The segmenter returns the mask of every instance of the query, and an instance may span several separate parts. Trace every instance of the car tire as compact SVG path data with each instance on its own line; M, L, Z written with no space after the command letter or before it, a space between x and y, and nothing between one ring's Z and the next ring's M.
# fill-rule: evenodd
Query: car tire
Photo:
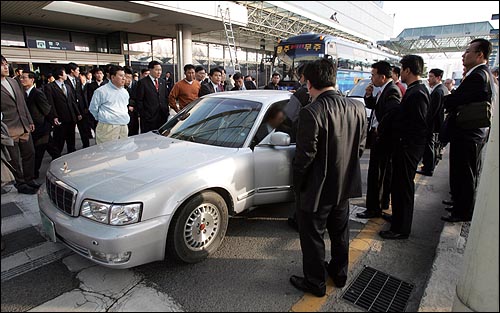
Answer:
M217 250L224 239L228 224L228 210L227 205L223 198L217 193L212 191L204 191L188 199L176 212L170 224L167 239L167 254L171 256L178 261L189 263L196 263L202 261Z

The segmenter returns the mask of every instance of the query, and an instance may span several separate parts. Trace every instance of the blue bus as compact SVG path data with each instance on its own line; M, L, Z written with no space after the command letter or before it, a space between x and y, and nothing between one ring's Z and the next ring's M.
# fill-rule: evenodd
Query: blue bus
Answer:
M298 78L295 70L303 63L325 57L332 58L337 64L337 87L343 94L352 89L357 82L362 79L370 78L371 72L371 65L376 62L384 60L395 66L399 61L399 57L371 46L348 41L340 38L324 34L307 33L280 40L275 48L275 52L273 60L274 71L280 73L282 76L281 86L285 89L290 89L297 85Z

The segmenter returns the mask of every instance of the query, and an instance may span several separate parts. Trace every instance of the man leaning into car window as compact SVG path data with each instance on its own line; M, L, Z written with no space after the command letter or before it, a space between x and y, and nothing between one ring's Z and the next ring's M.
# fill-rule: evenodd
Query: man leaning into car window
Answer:
M263 121L254 137L252 144L252 148L258 144L274 130L277 129L280 131L288 132L282 128L282 124L285 119L285 114L282 107L277 105L274 105L269 109L264 118Z
M123 67L119 66L112 66L110 69L111 84L107 84L95 91L90 104L89 110L98 122L96 130L96 143L99 144L111 140L127 138L128 134L128 124L130 120L128 112L129 94L125 88L125 73Z

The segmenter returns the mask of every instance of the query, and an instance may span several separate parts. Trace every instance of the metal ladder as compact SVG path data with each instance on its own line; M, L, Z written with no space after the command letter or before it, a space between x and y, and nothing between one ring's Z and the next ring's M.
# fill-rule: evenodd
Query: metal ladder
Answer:
M230 12L229 7L226 7L225 10L219 5L219 9L224 27L230 56L230 65L234 68L234 72L240 72L240 65L239 65L236 53L236 47L234 34L230 17ZM234 61L232 60L234 55Z

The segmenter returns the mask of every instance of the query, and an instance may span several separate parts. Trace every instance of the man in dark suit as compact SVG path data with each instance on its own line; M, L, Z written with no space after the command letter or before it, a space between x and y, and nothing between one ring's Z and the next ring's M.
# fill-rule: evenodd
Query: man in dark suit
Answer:
M326 291L326 272L330 276L337 287L342 288L347 281L349 245L349 198L362 196L360 157L361 144L366 130L366 113L363 104L355 100L343 97L334 89L336 77L335 67L330 60L322 59L309 63L303 72L313 101L300 111L295 159L293 163L294 173L294 186L297 197L297 221L299 226L300 240L303 257L303 271L305 277L291 276L290 281L297 289L322 297ZM325 262L325 245L323 237L326 228L330 236L332 259L329 263Z
M67 148L67 152L70 153L75 151L75 129L77 121L82 119L81 114L74 98L75 94L69 91L70 85L71 84L67 79L67 75L64 68L60 67L54 73L55 77L57 77L56 81L48 85L45 91L48 101L51 106L51 115L53 119L54 130L53 133L53 147L49 147L55 152L53 157L57 157L61 155L65 142Z
M39 186L34 180L34 170L35 154L31 132L35 131L35 126L25 102L24 94L16 80L9 77L9 64L5 58L1 55L1 111L3 115L3 121L8 128L10 137L13 139L13 146L6 146L11 158L11 164L15 170L13 173L16 181L15 186L19 193L31 194L35 194Z
M245 90L255 90L256 88L254 84L250 81L245 81L243 76L241 73L237 72L233 75L234 84L235 86L230 90L232 91Z
M474 39L467 47L462 57L466 75L455 92L445 97L444 106L449 113L448 123L450 138L450 185L454 207L450 208L451 214L446 216L441 219L448 222L471 221L475 202L475 195L480 173L481 164L481 152L487 137L487 130L479 128L471 129L462 129L456 124L456 120L459 106L466 105L476 102L492 100L492 78L487 65L492 49L491 43L485 39Z
M81 119L77 121L77 125L80 135L83 147L84 148L89 147L89 135L91 134L90 127L88 120L88 109L89 103L86 103L83 91L83 87L80 78L80 71L78 65L75 63L71 62L66 66L66 70L68 78L67 79L69 83L69 89L73 94L73 98L76 102L76 106L77 106L82 117Z
M169 113L168 97L170 92L164 79L160 78L162 70L161 64L157 61L151 61L148 66L150 74L139 81L137 86L136 95L136 104L140 118L141 133L145 133L150 131L159 129L168 119Z
M128 112L130 119L128 126L128 131L129 129L128 135L129 137L135 135L139 134L139 119L135 102L135 94L137 86L137 82L133 78L133 74L132 70L128 67L124 67L125 77L125 87L128 92L130 97L128 107Z
M444 121L444 97L449 94L448 89L441 82L444 71L436 68L430 70L428 76L428 81L431 88L430 101L430 106L428 114L428 118L429 132L422 162L424 166L416 173L427 176L432 176L435 166L437 162L437 158L440 154L440 144L438 140L438 136Z
M279 73L273 73L271 81L268 85L266 85L264 89L274 90L278 90L280 89L279 84L281 76Z
M392 157L392 163L393 167L391 188L392 214L391 229L379 232L380 236L385 239L407 239L411 232L414 204L415 186L414 179L419 162L423 155L428 132L427 117L430 101L429 91L420 79L424 65L423 59L416 55L405 55L400 62L402 66L401 75L402 82L407 84L407 89L394 118L393 129L393 135L395 140Z
M371 147L367 183L366 206L366 211L361 213L357 213L357 217L364 218L370 218L382 216L382 210L389 209L390 197L390 188L392 172L391 156L393 147L392 138L392 130L394 115L400 104L401 100L401 91L392 79L392 69L390 64L384 61L380 61L372 64L371 76L372 84L367 86L364 99L366 107L373 110L369 128L372 128L375 135L375 140ZM374 86L380 88L377 95L373 95Z
M101 68L97 67L92 70L92 74L94 79L86 88L87 98L87 110L92 98L92 97L96 89L104 85L109 81L105 80L104 79L104 70ZM97 122L93 116L90 112L87 112L87 116L88 124L94 131L95 132L97 124ZM91 136L88 137L91 138Z
M51 108L46 97L44 92L40 89L34 87L35 77L35 73L28 71L24 71L21 77L21 81L26 95L26 103L29 110L35 126L35 129L32 135L35 151L35 158L34 177L39 178L39 169L40 169L44 154L46 150L52 128L50 121L50 114Z
M201 97L205 95L217 92L221 92L225 90L222 89L221 91L222 71L219 67L213 67L215 68L211 68L209 75L209 79L207 83L202 83L199 91L199 95L197 96Z

